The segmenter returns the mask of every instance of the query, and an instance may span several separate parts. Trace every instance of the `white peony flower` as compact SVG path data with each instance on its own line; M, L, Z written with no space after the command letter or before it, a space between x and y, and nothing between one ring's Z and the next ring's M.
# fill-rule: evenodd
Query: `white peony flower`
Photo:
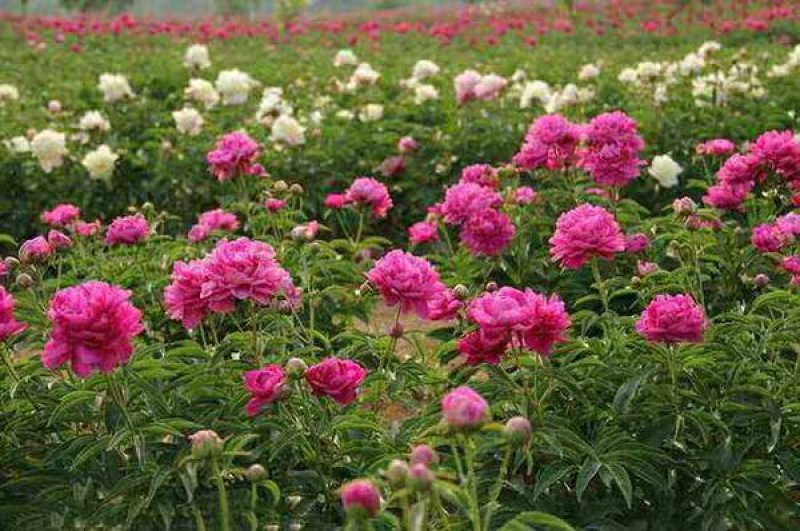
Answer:
M272 142L281 142L293 146L301 145L305 143L305 128L300 125L293 117L286 115L281 115L272 123L271 136Z
M435 75L439 73L440 69L438 65L431 61L427 60L419 60L414 66L412 72L412 76L414 79L421 80Z
M785 77L791 75L791 66L788 64L776 64L768 71L767 76L771 78L780 77Z
M204 105L206 109L209 109L216 105L219 101L220 97L212 84L207 80L195 78L190 80L189 85L184 91L185 98Z
M535 100L541 104L545 105L552 99L552 89L546 82L539 80L535 80L525 84L520 99L520 108L530 108Z
M293 114L293 109L291 105L283 99L283 90L279 87L269 87L264 90L263 95L256 113L256 119L261 122L266 118L270 118L276 115L289 115Z
M380 78L380 74L376 71L367 63L362 63L357 66L350 79L351 83L357 86L369 84L373 84Z
M599 76L600 72L599 67L593 64L587 64L583 65L579 72L578 76L579 80L584 81L590 80L595 78Z
M30 152L31 149L30 144L27 138L23 136L15 136L4 142L4 145L11 151L15 153L25 153Z
M681 60L679 67L681 74L686 75L695 74L701 72L705 66L705 59L698 54L690 53Z
M205 45L199 44L193 44L187 48L184 58L184 65L189 68L198 69L206 69L211 67L211 63L208 49Z
M516 83L520 83L526 80L527 79L527 75L525 71L521 69L516 69L512 75L511 78L512 82Z
M247 101L250 91L258 86L258 82L248 74L237 69L221 71L216 80L216 89L221 97L223 105L240 105Z
M637 78L639 79L651 81L658 77L661 72L662 68L661 64L648 61L638 63L636 70Z
M654 102L658 105L662 105L668 101L668 97L667 86L663 84L657 84L654 89L653 96Z
M638 80L638 75L636 70L632 68L625 68L620 72L618 76L618 80L623 83L636 83Z
M704 58L710 53L716 52L722 49L722 45L715 41L706 41L699 47L698 51L698 55Z
M66 146L66 135L50 129L46 129L37 133L33 138L30 144L30 148L33 155L38 161L40 166L45 173L49 173L55 168L60 167L63 163L63 159L68 153Z
M350 66L354 66L358 64L358 60L355 54L351 50L347 49L343 49L338 51L334 58L333 63L334 67Z
M82 164L89 172L91 178L106 180L110 179L114 170L116 162L119 156L110 149L107 145L103 144L96 149L87 153L83 159Z
M86 131L95 130L104 132L109 131L111 127L109 121L98 111L87 111L81 118L78 126L81 130Z
M115 74L105 73L99 76L98 89L103 93L104 101L110 103L116 102L126 98L133 98L134 94L130 86L126 77L120 74Z
M376 121L380 120L383 116L384 109L383 105L371 103L364 106L364 108L360 111L359 115L359 119L363 122L369 122Z
M354 113L351 111L346 109L342 109L342 110L337 111L335 115L337 118L345 120L352 121L355 117Z
M683 171L682 167L678 164L668 155L659 155L654 157L647 172L664 188L672 188L678 184L678 176Z
M19 92L17 88L13 85L7 84L0 84L0 104L16 101L19 99Z
M182 109L171 113L176 124L176 128L180 133L192 136L198 135L201 131L204 124L204 120L201 114L196 109L189 107L185 107Z
M439 100L439 95L438 90L433 86L429 84L417 84L414 89L414 99L415 103L419 105L432 100Z

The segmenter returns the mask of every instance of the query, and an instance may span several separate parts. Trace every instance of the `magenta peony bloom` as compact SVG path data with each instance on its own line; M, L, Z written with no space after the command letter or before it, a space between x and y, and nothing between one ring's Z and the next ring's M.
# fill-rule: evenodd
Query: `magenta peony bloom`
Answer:
M305 374L305 379L316 396L326 396L332 399L342 406L347 405L354 401L359 387L366 377L367 372L360 364L351 360L332 358L328 358L310 367Z
M613 215L601 207L588 204L583 204L559 216L554 234L550 239L550 253L554 260L559 261L562 267L569 269L578 269L591 259L597 257L607 260L613 259L615 254L625 249L625 242L623 234Z
M735 154L728 158L717 173L717 177L718 183L727 185L730 187L740 187L747 188L748 192L753 186L755 182L761 178L760 161L758 157L751 153L745 155L739 154Z
M446 289L439 279L439 275L427 260L399 250L393 250L377 261L373 267L367 274L367 278L379 291L387 305L392 306L400 304L402 313L413 311L426 320L429 316L429 304L440 292Z
M346 194L338 194L332 193L327 196L324 203L325 207L335 209L340 209L347 205L347 198Z
M408 153L417 150L419 146L418 142L414 138L410 136L403 136L398 142L397 148L400 153Z
M426 466L430 466L439 463L439 457L436 451L430 446L426 444L420 444L413 447L412 449L410 459L411 465L421 464Z
M54 250L53 248L43 236L38 236L22 243L18 253L20 260L24 263L33 263L44 262L53 254Z
M52 229L48 232L47 239L50 246L55 250L67 248L71 247L73 244L73 240L68 236L62 232Z
M408 228L409 240L412 244L419 244L438 241L439 239L438 227L433 223L422 221L414 224Z
M782 261L782 265L783 269L792 275L791 284L794 285L800 285L800 256L795 255L793 256L784 257Z
M735 144L730 140L722 138L714 139L695 145L696 154L703 155L724 156L732 154L736 148Z
M496 192L490 189L474 183L459 183L447 189L444 202L441 206L441 211L444 217L445 222L449 224L461 225L479 213L498 207L502 204L502 197Z
M274 258L275 254L273 249L268 243L242 238L233 241L223 240L217 243L216 247L205 259L206 278L202 285L200 296L206 300L211 311L225 313L233 311L236 301L250 299L261 305L268 305L279 293L288 294L294 290L289 273L277 264Z
M635 327L637 332L651 342L662 342L671 344L687 342L691 343L702 342L704 333L709 325L702 307L698 305L690 295L681 294L679 295L658 295L646 308L637 322Z
M576 160L576 150L581 136L581 127L571 122L559 114L552 114L539 117L531 125L526 134L524 142L519 151L513 158L514 164L528 170L534 170L539 168L558 169L573 166Z
M15 315L15 301L13 297L4 287L0 286L0 341L5 341L15 335L19 334L27 328L27 325L17 321Z
M489 405L483 397L469 387L465 386L460 386L446 394L442 399L441 403L443 416L446 423L450 426L456 428L466 428L479 426L489 419Z
M209 237L213 232L220 231L233 232L237 230L240 225L237 216L222 209L215 209L201 214L198 218L198 223L191 228L187 236L191 242L197 242L203 241Z
M794 238L800 236L800 214L792 212L778 218L775 223L782 232L789 237Z
M754 183L750 182L742 185L733 186L725 183L720 183L709 187L706 194L702 199L706 205L722 210L740 211L744 210L743 203L752 188Z
M270 213L274 213L279 211L285 208L287 204L286 201L279 199L275 198L271 198L266 200L264 206Z
M93 235L99 234L102 229L102 224L100 220L97 220L93 222L88 222L78 221L75 226L75 230L78 235L84 237L95 236Z
M598 185L607 186L623 186L628 184L640 175L640 166L644 164L640 157L641 151L644 147L644 141L638 134L635 121L623 113L619 111L597 115L584 130L585 148L580 152L578 165L590 174Z
M246 411L249 416L256 416L264 405L272 403L278 400L286 393L287 389L285 374L282 366L277 364L272 364L256 370L247 371L244 375L244 387L252 396L246 406Z
M47 315L53 326L50 339L45 346L43 357L44 366L51 369L59 367L69 361L75 374L83 379L95 371L109 373L129 359L133 352L132 338L143 332L142 312L130 303L131 292L119 287L99 281L90 281L57 291L52 297Z
M459 182L460 184L471 183L494 190L498 187L499 183L498 171L493 167L487 164L474 164L463 168Z
M523 186L514 190L514 200L517 204L522 205L531 204L536 200L537 196L536 191L532 188L527 186Z
M164 301L168 315L171 319L180 320L186 329L195 329L201 322L208 310L208 302L201 297L202 289L207 277L206 260L194 260L188 263L176 262L173 266L173 271L171 275L171 282L164 290Z
M458 341L458 350L466 359L466 364L474 366L484 363L495 365L499 363L506 352L508 348L508 341L503 335L491 336L487 336L478 331L474 331L467 334Z
M690 214L696 211L698 205L689 197L684 197L686 196L673 200L672 207L673 213L676 215Z
M800 143L796 140L792 131L768 131L760 135L751 147L752 155L787 182L792 184L800 179Z
M460 238L465 247L473 254L479 256L494 256L501 254L516 234L516 228L510 218L505 214L495 210L487 209L470 217L462 226L460 233Z
M376 517L380 511L381 497L378 489L369 479L358 479L345 484L341 490L341 498L345 511L362 511L372 518Z
M361 177L356 179L346 191L345 196L348 203L363 206L369 207L376 217L385 217L394 204L385 185L373 178L365 177Z
M206 157L212 173L220 182L232 179L240 175L260 175L264 174L264 167L254 162L260 154L260 148L257 142L244 132L233 132L224 135L216 144L215 149L209 152Z
M54 227L66 227L79 220L81 213L80 209L76 206L72 204L60 204L49 211L45 211L41 216L42 222Z
M405 171L406 167L405 159L403 155L394 155L388 157L381 163L377 169L378 172L385 177L394 177L400 175Z
M784 233L777 224L760 224L752 230L751 242L758 251L763 253L768 252L777 252L792 241L792 237Z
M428 301L427 318L434 321L443 320L448 320L454 318L463 305L461 301L456 298L452 290L446 288L433 295L431 299Z
M658 271L659 267L657 263L642 261L637 261L636 270L638 276L643 277Z
M625 236L625 252L627 253L634 254L642 252L650 247L650 240L644 233L636 233Z
M151 229L146 219L140 214L115 218L107 229L105 240L105 244L110 246L121 245L133 245L145 241L150 237Z

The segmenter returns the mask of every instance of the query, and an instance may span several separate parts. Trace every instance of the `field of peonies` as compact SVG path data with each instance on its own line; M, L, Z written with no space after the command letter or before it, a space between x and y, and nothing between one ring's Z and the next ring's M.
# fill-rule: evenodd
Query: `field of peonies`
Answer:
M413 13L401 10L289 22L140 20L132 16L0 17L0 470L0 529L286 530L791 530L800 526L800 138L800 18L794 2L727 0L705 2L569 2L573 9L494 4Z

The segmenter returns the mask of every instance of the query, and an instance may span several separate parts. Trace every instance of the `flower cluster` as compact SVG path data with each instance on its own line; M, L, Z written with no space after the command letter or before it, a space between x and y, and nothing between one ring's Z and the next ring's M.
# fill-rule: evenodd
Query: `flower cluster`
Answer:
M257 142L244 132L233 132L225 135L217 142L215 149L209 152L206 157L212 174L221 182L232 179L241 175L264 175L264 168L255 162L260 153L260 148Z

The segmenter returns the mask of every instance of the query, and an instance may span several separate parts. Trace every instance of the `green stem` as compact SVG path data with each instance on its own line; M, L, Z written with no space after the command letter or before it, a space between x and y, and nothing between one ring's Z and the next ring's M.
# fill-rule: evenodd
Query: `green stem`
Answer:
M29 393L28 389L21 386L22 381L13 365L13 354L11 348L7 343L3 342L4 347L1 349L3 362L16 388L21 390L22 393L29 402L36 408L36 404L33 399L32 395Z
M473 531L481 531L480 507L477 490L477 478L475 473L474 458L474 451L471 440L467 436L462 436L467 472L467 478L470 501L470 519L472 522Z
M123 417L125 423L131 435L140 465L143 469L145 461L144 441L140 439L126 402L123 390L116 378L116 372L112 372L107 375L107 381L108 391L112 399L119 409Z
M192 510L194 515L197 531L206 531L207 529L202 514L194 503L192 503Z
M220 470L216 456L211 461L212 473L218 491L220 514L220 527L222 531L231 531L228 501L224 479Z
M595 258L591 263L591 268L595 283L595 286L599 294L605 314L609 312L609 302L605 282L603 281L599 266L599 260Z
M356 234L355 241L356 246L360 243L365 222L366 210L362 208L359 214L359 221Z
M495 508L495 504L501 492L506 479L512 453L512 446L510 443L506 449L500 470L499 470L497 479L490 492L490 496L485 515L483 528L488 531L490 527L491 522Z

